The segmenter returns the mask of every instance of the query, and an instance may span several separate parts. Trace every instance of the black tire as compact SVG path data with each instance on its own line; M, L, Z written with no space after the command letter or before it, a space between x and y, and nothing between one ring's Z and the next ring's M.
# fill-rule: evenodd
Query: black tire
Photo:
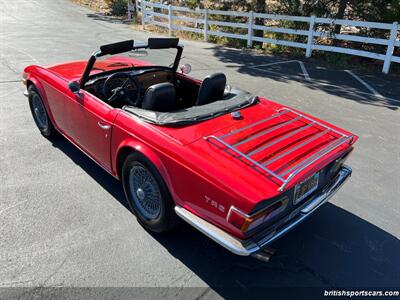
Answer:
M142 154L136 152L127 156L122 169L122 183L129 207L143 227L153 232L165 232L174 228L179 222L178 218L174 210L174 204L167 187L162 177L155 166ZM137 172L148 175L147 181L138 176ZM159 207L155 205L152 203L159 203ZM132 189L138 187L136 191ZM143 193L138 193L140 189ZM156 198L157 201L151 200ZM157 207L157 209L152 208Z
M53 137L55 133L55 129L48 115L48 113L44 104L42 98L34 85L33 84L28 87L28 99L31 112L34 120L41 134L47 138ZM37 111L41 111L40 113Z

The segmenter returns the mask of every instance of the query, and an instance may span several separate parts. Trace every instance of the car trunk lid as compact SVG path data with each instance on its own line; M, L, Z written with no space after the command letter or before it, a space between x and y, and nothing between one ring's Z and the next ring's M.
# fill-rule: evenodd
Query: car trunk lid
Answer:
M259 191L264 190L264 194L277 195L305 179L343 155L351 146L358 137L325 122L267 100L261 98L260 103L240 110L242 117L238 119L234 118L229 114L191 126L174 129L163 128L163 131L183 144L193 144L197 151L204 150L204 159L213 164L223 164L225 169L231 170L232 174L241 174L242 182L260 186ZM275 184L265 186L262 182L266 177Z
M324 122L308 116L293 109L282 107L274 113L259 120L250 122L244 126L239 126L223 129L205 137L207 141L213 145L217 151L223 151L237 159L237 163L244 163L256 171L264 173L279 186L281 192L300 180L294 180L306 178L336 159L346 151L356 141L356 136L344 131Z

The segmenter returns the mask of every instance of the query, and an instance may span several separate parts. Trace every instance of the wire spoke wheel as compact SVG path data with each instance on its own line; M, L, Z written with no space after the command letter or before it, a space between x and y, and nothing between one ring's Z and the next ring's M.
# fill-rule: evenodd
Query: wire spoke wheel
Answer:
M143 166L139 164L135 164L131 169L129 175L129 183L132 196L136 206L143 217L150 220L155 219L160 215L161 209L161 204L162 198L157 182L151 173Z
M33 94L32 99L32 106L34 114L35 119L39 128L42 130L44 130L48 128L48 120L46 112L42 101L38 95L37 94Z
M139 152L134 152L127 155L124 161L121 174L124 191L127 199L127 203L130 209L134 214L141 225L150 231L159 233L168 231L175 227L180 222L174 210L175 204L161 175L154 164L149 159Z

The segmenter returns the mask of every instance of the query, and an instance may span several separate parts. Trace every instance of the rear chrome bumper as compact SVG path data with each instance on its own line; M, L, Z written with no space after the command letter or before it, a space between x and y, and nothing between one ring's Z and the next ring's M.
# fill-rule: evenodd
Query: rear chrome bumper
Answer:
M284 218L278 221L268 229L267 233L245 240L241 240L231 235L214 225L197 216L180 206L176 206L175 210L178 216L216 242L230 251L238 255L245 256L251 255L259 251L284 235L293 228L302 222L321 206L329 200L340 188L351 175L352 171L349 166L343 166L336 177L318 194Z

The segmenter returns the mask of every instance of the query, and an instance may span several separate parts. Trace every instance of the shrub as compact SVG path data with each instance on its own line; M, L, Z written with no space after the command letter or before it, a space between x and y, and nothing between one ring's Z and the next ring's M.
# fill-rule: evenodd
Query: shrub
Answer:
M352 57L345 54L340 53L336 53L326 52L322 54L321 55L327 63L334 66L343 67L349 66L350 60L351 62Z
M128 12L127 11L128 0L106 0L106 2L111 10L111 12L113 15L117 15L119 16L124 15Z

